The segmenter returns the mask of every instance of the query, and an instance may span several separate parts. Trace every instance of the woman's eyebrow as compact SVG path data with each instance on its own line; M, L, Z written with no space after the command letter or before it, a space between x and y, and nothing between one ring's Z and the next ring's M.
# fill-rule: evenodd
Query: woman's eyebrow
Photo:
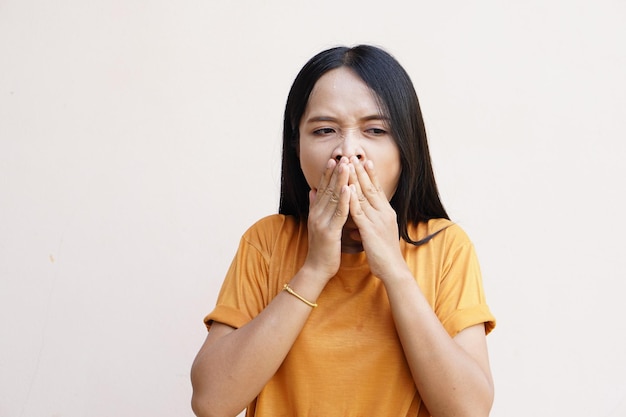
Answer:
M307 123L318 122L324 122L328 121L332 122L336 122L337 120L336 118L329 116L315 116L307 119L306 120Z
M306 119L305 123L326 122L337 122L338 120L337 118L330 116L323 116L314 116ZM378 114L372 114L374 115L365 116L359 119L359 121L380 121L389 122L389 118Z
M361 118L360 120L362 121L381 120L379 121L389 122L390 119L389 118L379 114L374 114L376 115L372 115Z

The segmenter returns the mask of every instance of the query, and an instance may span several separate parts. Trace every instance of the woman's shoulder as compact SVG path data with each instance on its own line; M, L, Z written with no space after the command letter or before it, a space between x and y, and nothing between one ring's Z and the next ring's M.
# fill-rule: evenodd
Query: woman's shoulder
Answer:
M293 216L289 216L281 214L272 214L263 217L258 220L251 225L246 232L247 233L258 231L279 231L286 228L290 229L297 228L301 225L297 222Z
M294 217L281 214L273 214L261 218L251 225L246 231L243 236L247 241L260 243L264 246L270 246L280 238L290 238L295 234L297 235L306 230L306 223L297 221Z
M265 257L270 258L276 253L281 254L290 248L295 247L300 247L302 243L307 241L306 226L306 222L296 220L293 216L289 216L280 214L272 214L259 219L249 227L242 237L242 241L254 248Z

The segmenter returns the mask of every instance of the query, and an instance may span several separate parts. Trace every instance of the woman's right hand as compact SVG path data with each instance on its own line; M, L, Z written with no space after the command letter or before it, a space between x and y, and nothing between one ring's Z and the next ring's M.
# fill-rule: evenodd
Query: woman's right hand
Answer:
M334 276L339 268L341 260L341 244L342 230L347 220L349 213L350 190L348 186L349 172L349 160L343 156L338 162L334 159L329 160L317 190L312 189L309 194L310 203L308 221L308 253L303 266L304 269L310 269L312 276L318 276L324 280L323 285Z

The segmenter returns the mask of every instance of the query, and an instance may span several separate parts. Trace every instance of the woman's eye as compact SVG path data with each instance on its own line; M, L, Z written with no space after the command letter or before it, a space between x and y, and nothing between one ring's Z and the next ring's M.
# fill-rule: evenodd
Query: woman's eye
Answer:
M385 130L381 128L371 128L366 130L367 133L378 136L383 135L387 133L386 130Z
M330 128L319 128L321 129L316 129L313 133L316 135L327 135L331 134L335 132L334 129Z

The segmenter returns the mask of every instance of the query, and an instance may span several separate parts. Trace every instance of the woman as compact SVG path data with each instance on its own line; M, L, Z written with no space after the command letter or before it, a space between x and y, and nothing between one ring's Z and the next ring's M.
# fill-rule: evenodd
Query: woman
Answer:
M463 231L451 222L439 199L417 96L408 75L394 58L377 47L363 45L352 48L338 47L319 53L303 67L293 84L287 101L284 124L280 213L258 221L243 236L212 313L204 319L210 331L192 366L193 407L198 416L234 416L247 407L247 416L488 416L494 396L485 336L496 324L484 300L480 271L473 246Z

